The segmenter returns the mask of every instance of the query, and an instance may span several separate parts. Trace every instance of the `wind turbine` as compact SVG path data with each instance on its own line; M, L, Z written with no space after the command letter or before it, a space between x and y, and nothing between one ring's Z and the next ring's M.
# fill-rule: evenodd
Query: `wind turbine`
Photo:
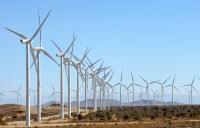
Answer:
M120 82L119 82L116 84L112 86L114 87L118 85L120 85L120 108L122 108L122 83L123 77L122 79L123 71L121 71L121 77Z
M98 69L94 69L94 67L92 66L90 67L91 71L90 76L91 74L92 80L93 94L93 110L96 111L97 110L97 106L96 91L96 86L97 88L96 84L96 80L99 73L109 68L110 67L102 68L103 62ZM89 57L86 57L89 63L92 64L92 62L87 58Z
M88 54L90 50L87 48L84 55L83 56L81 60L82 61L77 61L77 63L74 63L72 60L72 63L77 71L77 114L80 114L80 97L79 82L79 76L83 77L81 76L83 76L81 69L81 65L83 62L85 58Z
M191 97L190 90L189 90L185 88L184 88L187 93L188 93L189 101L188 99L188 104L191 104Z
M135 103L135 86L138 86L144 88L144 87L138 84L136 84L134 80L132 70L131 72L131 76L132 82L129 86L128 88L132 87L133 91L132 89L133 97L133 104L132 102L133 106L135 106L134 101Z
M76 56L72 54L72 55L79 63L80 61L83 66L82 67L84 71L84 75L83 73L84 76L82 76L83 82L84 80L85 90L85 112L87 112L87 97L88 83L88 69L92 67L101 60L101 58L94 62L95 63L90 64L89 63L87 67L83 62L84 59L82 59L82 61L77 57ZM80 70L81 72L81 69Z
M41 28L39 32L40 36L39 34L39 40L40 46L38 47L33 47L33 51L37 52L36 53L36 57L32 65L31 64L31 68L35 62L37 67L36 69L37 71L36 70L37 76L37 121L40 122L41 122L41 72L40 68L41 70L40 63L40 55L41 53L48 57L50 59L55 63L58 65L59 65L55 59L42 47L42 35ZM39 24L40 26L40 14L38 9Z
M139 98L141 102L141 106L143 106L143 95L147 95L146 94L144 91L143 93L141 88L139 95Z
M143 77L139 76L146 84L146 88L147 100L147 106L149 107L150 106L149 97L149 85L157 82L155 81L147 82Z
M69 46L64 53L59 46L52 40L51 41L55 46L58 49L59 53L55 55L60 58L60 97L61 113L60 118L63 119L64 119L64 97L63 82L63 62L65 65L68 61L68 71L67 76L68 74L67 78L68 76L68 115L70 119L71 115L71 91L70 76L70 66L71 60L70 58L66 59L65 56L73 45L76 39L78 37L73 35L73 40ZM66 65L65 68L66 70Z
M57 91L56 90L54 86L52 86L52 91L50 97L53 97L54 101L56 101L56 94L60 93Z
M16 95L17 105L19 102L19 97L23 98L22 97L20 93L20 89L21 91L22 86L21 86L16 90L10 91L17 94Z
M172 104L174 107L174 89L180 93L180 91L176 88L174 84L175 82L176 75L175 74L171 85L170 85L164 86L166 87L170 87L171 86L172 90Z
M37 89L35 90L31 89L32 94L33 92L34 100L34 106L36 102L36 97Z
M112 86L114 87L118 85L120 86L120 108L122 108L122 86L126 88L128 88L122 83L123 77L123 71L121 71L121 77L120 82L119 82L116 84Z
M156 90L151 89L153 93L153 96L154 106L155 104L156 97L158 90L154 91Z
M103 95L103 100L102 101L101 99L100 97L100 102L101 100L102 102L101 103L102 106L100 106L101 108L106 109L106 107L105 94L107 89L107 98L108 96L107 104L107 108L110 109L110 95L109 88L114 88L109 83L112 78L114 74L114 71L108 80L106 80L106 79L112 71L112 69L106 73L104 69L104 76L102 78L98 77L97 81L99 85L100 89L102 88L103 90L102 89ZM101 90L100 91L101 94Z
M104 93L103 98L103 106L105 110L105 88L107 84L107 86L108 90L107 88L108 92L109 94L109 88L111 88L113 93L113 88L115 88L108 82L110 82L115 72L113 70L113 72L109 79L107 80L106 81L107 76L111 73L112 69L106 74L105 74L103 79L104 85L102 86L103 88L103 95ZM109 109L110 107L110 103L109 104ZM108 101L110 102L110 100ZM112 96L113 96L113 95L112 94Z
M14 31L10 29L5 27L5 29L13 33L21 38L20 41L21 43L26 45L26 126L30 126L30 76L29 61L29 53L30 51L34 61L34 59L35 59L32 46L32 41L36 36L40 30L47 19L51 11L52 10L50 10L43 21L40 25L36 30L34 34L29 38L25 36L24 35Z
M170 78L169 76L166 80L161 83L159 82L155 82L160 85L161 89L160 91L162 104L164 104L164 100L162 99L164 99L164 95L165 91L164 90L165 86L164 85Z
M187 87L185 86L190 87L190 104L193 104L193 89L198 93L197 89L194 87L195 75L194 76L191 83L186 85L183 85L183 87Z

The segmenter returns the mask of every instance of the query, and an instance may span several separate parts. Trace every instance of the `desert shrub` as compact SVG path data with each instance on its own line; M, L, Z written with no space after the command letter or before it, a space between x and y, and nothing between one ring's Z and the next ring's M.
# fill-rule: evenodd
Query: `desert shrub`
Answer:
M4 116L2 115L0 115L0 125L7 125L7 123L4 119L3 121Z
M123 117L124 120L129 120L130 119L129 115L125 114Z
M83 118L84 117L80 114L78 114L78 120L82 120Z
M15 112L12 116L12 119L15 120L17 119L17 114Z

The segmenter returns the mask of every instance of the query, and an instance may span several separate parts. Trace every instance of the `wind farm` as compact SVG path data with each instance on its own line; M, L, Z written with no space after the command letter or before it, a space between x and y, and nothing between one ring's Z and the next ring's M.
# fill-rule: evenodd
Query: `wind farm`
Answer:
M32 5L30 10L24 11L17 6L20 2L13 6L12 11L4 7L0 10L8 12L8 16L2 13L5 20L0 21L1 29L0 33L2 44L0 52L0 56L2 61L1 66L0 107L0 127L51 127L98 128L102 127L109 128L120 128L139 127L143 128L178 127L200 127L200 75L199 46L200 23L200 16L197 12L200 10L196 8L200 3L180 2L175 3L181 11L172 6L173 1L163 2L128 2L129 4L121 2L104 3L94 2L57 2L48 2L44 9L44 3L39 4L31 1ZM75 7L77 3L78 10L70 6ZM174 13L170 12L170 8L173 9ZM26 1L23 5L29 5ZM8 6L9 2L3 3ZM123 10L118 10L120 6ZM14 13L14 9L19 10ZM162 14L158 13L160 9ZM191 13L185 13L186 10ZM64 5L59 7L58 4ZM23 83L19 86L19 82ZM79 4L82 3L85 7ZM181 3L185 5L178 5Z

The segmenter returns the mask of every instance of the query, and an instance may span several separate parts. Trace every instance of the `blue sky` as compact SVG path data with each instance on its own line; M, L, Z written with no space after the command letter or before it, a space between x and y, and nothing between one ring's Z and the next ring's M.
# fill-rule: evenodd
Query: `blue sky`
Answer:
M116 73L112 82L113 84L117 82L119 78L120 72L123 68L124 74L124 84L130 84L130 70L132 70L137 82L143 84L137 76L139 74L148 80L163 80L170 76L177 74L176 85L185 93L180 86L191 81L194 74L199 76L200 64L199 56L200 40L200 1L196 0L169 0L165 1L155 0L139 0L141 1L129 0L120 1L112 0L108 1L104 0L98 1L87 0L83 1L66 1L62 0L58 1L36 0L32 1L20 0L22 1L3 0L0 5L0 40L1 44L0 51L1 66L0 75L0 91L5 93L8 100L1 102L12 102L14 95L8 91L18 88L22 84L23 86L22 95L25 95L25 47L19 43L19 38L3 29L6 26L29 36L34 32L38 24L37 9L39 8L43 19L50 8L52 12L43 28L43 46L51 55L57 59L55 55L57 51L50 41L51 38L56 41L64 50L68 46L74 30L79 37L75 45L75 52L77 56L81 56L87 46L92 49L89 57L93 60L102 57L106 65L112 66ZM52 83L59 90L59 68L53 63L46 58L42 56L42 83L43 95L47 101L50 92ZM32 69L31 76L31 88L35 88L35 73ZM196 78L195 85L199 90L200 81ZM179 97L179 101L187 102L187 99ZM38 38L34 40L34 46L38 45ZM166 93L170 95L170 89L166 89ZM196 103L200 103L198 99L199 95L195 94L197 96ZM160 89L154 85L153 89ZM73 89L76 83L73 80ZM168 84L172 81L171 79Z

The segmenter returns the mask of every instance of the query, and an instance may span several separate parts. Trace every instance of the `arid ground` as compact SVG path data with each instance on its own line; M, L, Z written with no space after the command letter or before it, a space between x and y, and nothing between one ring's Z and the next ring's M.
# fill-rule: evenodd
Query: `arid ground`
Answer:
M190 106L185 105L179 106L164 106L160 107L156 106L153 106L149 108L145 107L125 107L122 109L116 107L109 110L104 110L95 112L89 111L86 113L83 112L83 108L81 114L77 115L74 107L71 119L65 118L65 120L59 120L59 105L54 104L42 109L42 122L38 123L36 120L36 108L32 107L31 110L31 127L41 127L45 128L52 127L61 127L66 128L64 127L75 128L132 128L130 127L139 128L180 128L194 128L192 127L200 128L200 106L196 105ZM24 106L12 104L5 105L0 105L0 127L5 127L9 128L13 127L25 127L25 110ZM65 108L66 113L68 108Z

